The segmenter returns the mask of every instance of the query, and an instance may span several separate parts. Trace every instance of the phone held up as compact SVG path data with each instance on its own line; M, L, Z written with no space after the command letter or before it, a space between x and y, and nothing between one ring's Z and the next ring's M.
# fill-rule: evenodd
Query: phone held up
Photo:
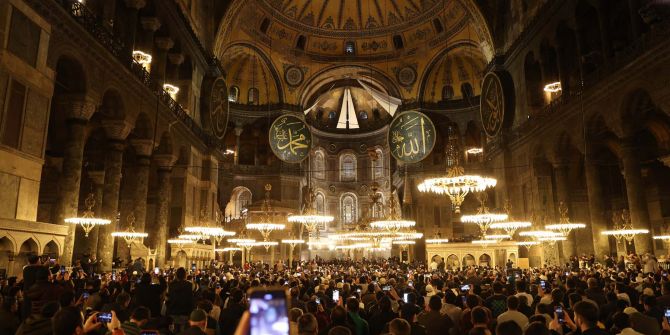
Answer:
M558 319L559 323L563 324L565 321L564 313L563 308L562 306L556 306L554 310Z
M249 310L250 314L249 335L289 335L289 319L288 317L289 303L286 290L281 288L269 289L258 288L250 290L249 295Z

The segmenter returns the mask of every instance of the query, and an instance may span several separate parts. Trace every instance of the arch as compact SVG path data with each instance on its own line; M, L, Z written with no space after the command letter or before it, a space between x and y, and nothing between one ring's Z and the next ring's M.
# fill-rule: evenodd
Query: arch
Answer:
M467 267L476 265L474 256L470 254L467 254L463 256L463 260L462 263L464 267Z
M321 148L319 148L314 151L314 158L313 165L314 177L318 179L324 179L326 175L326 163L324 150Z
M15 249L15 243L11 238L7 236L0 237L0 275L4 270L5 278L6 278L10 275L14 274L10 268L10 261L13 257Z
M271 59L266 55L264 51L252 44L247 42L237 42L229 45L218 55L220 59L225 60L222 65L228 74L227 80L231 85L239 88L241 93L246 91L247 95L250 88L254 88L259 89L258 102L255 104L276 103L284 103L284 97L283 87L281 83L281 77L278 72ZM237 103L250 100L239 97Z
M450 254L447 258L446 260L446 264L449 269L449 267L456 268L460 267L460 262L459 257L454 254Z
M354 193L348 192L344 193L340 196L340 218L342 226L350 226L355 225L358 221L359 210L358 209L358 198Z
M384 165L385 159L384 152L381 148L377 147L374 151L376 158L371 160L371 175L373 180L377 180L383 178L385 174Z
M339 177L340 181L357 181L357 159L355 155L351 152L345 152L340 155L339 160Z
M188 260L188 256L186 252L184 250L180 250L176 253L175 258L175 266L176 268L183 267L187 269L189 268Z
M102 117L110 119L121 120L126 118L125 105L124 101L121 94L115 89L111 88L104 92L99 110Z
M578 46L575 33L573 29L571 29L565 21L561 21L556 28L556 32L557 52L561 63L557 65L562 71L560 72L561 80L562 94L569 94L571 88L579 86L580 80L580 63L578 51Z
M241 186L237 186L232 190L230 199L226 207L225 212L226 210L225 216L236 219L240 218L244 216L244 212L252 202L252 193L247 187Z
M517 262L517 255L515 253L511 253L508 255L508 259L512 261L512 262L516 264Z
M141 139L153 139L153 125L149 117L146 113L142 112L138 114L136 119L134 128L132 132L134 138Z
M483 266L488 267L492 266L492 262L491 264L492 259L491 256L485 253L484 253L479 257L478 264L479 266Z
M65 94L85 94L87 91L87 77L81 62L77 58L70 55L61 55L56 62L56 77L54 91L54 95Z
M48 255L52 258L58 258L58 255L60 255L59 249L60 251L59 244L54 240L50 240L49 242L45 244L42 254L47 255Z
M38 255L40 250L38 242L31 237L22 242L19 248L19 251L16 257L15 256L14 268L12 273L17 274L21 273L23 266L29 264L28 260L29 256L34 255Z
M599 66L603 59L601 33L600 28L598 11L586 1L579 1L575 9L575 19L581 40L579 44L581 53L584 72L588 73L592 72Z
M239 87L237 86L232 86L229 91L229 96L228 98L229 102L238 103L239 101Z

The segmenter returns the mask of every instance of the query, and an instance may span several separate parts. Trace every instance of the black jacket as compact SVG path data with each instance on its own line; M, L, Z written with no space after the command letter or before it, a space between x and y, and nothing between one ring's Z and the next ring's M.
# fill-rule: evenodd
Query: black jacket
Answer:
M220 314L219 324L220 326L221 335L230 335L234 334L238 323L243 314L246 310L246 306L241 304L230 301L227 307L222 310Z
M167 302L167 315L177 315L188 316L195 307L191 282L184 280L177 280L172 282L169 286L167 294L168 299Z
M136 286L134 292L134 302L135 306L143 306L149 309L152 317L159 317L161 310L161 295L165 289L165 283L162 279L160 285L153 285L149 283L141 283Z

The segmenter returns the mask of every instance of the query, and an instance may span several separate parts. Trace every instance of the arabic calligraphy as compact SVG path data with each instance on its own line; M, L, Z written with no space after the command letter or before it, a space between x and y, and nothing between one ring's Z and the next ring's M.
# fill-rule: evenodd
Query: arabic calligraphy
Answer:
M504 119L505 108L504 103L505 99L501 82L499 77L495 73L491 72L485 76L482 87L481 102L480 110L482 126L488 136L492 137L497 135L502 127Z
M392 156L399 161L407 163L413 163L421 161L429 155L433 148L435 143L435 130L434 125L430 119L425 115L421 113L412 111L400 113L392 122L389 129L389 142Z
M297 117L292 115L284 115L274 121L270 128L269 141L272 150L278 158L288 163L296 163L300 162L306 158L311 147L311 133L304 121Z

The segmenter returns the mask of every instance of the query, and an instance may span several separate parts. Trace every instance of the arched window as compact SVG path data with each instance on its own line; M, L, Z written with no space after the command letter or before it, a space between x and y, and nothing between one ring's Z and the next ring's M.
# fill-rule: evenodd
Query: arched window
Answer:
M439 34L443 32L444 30L443 26L441 22L438 18L434 18L436 19L433 19L433 25L437 34Z
M350 55L354 55L355 53L355 45L353 41L349 41L345 42L345 54Z
M403 49L404 45L401 35L394 35L393 37L393 41L395 49L400 50L398 49Z
M454 90L452 86L450 85L444 85L442 89L442 101L447 101L453 99L454 95Z
M359 112L359 116L358 114L360 120L367 120L368 118L368 113L364 111Z
M258 104L259 90L256 88L253 87L249 89L248 94L248 104Z
M237 219L243 217L247 208L251 205L252 201L252 195L251 191L247 187L239 186L235 187L231 193L230 201L226 206L224 215L228 218Z
M351 193L346 193L341 197L340 210L340 214L342 225L352 225L356 224L358 217L357 203L357 199L355 195Z
M323 215L327 214L326 211L325 195L321 192L317 192L315 198L315 206L316 210L319 215ZM320 223L319 226L319 230L325 230L326 228L326 224L324 223Z
M264 34L268 34L267 33L269 27L270 21L268 18L264 18L262 22L260 27L260 31Z
M230 89L228 98L230 102L237 103L239 99L239 88L236 86L232 86Z
M461 92L464 99L468 99L473 97L474 95L473 89L470 83L466 82L461 85Z
M352 154L345 154L340 157L340 181L356 181L356 177L357 165L356 157Z
M306 42L306 38L304 35L300 35L297 40L296 47L296 48L300 50L304 50L305 48Z
M372 173L372 179L375 180L382 178L383 178L384 174L384 159L383 152L380 148L375 150L376 155L376 159L371 161Z
M317 151L314 155L314 160L313 169L315 178L320 179L324 179L325 177L325 157L323 152L321 151Z
M378 203L374 204L372 207L372 217L378 219L383 219L384 217L384 208L386 200L385 199L383 193L379 192L375 193L379 198L380 199Z

